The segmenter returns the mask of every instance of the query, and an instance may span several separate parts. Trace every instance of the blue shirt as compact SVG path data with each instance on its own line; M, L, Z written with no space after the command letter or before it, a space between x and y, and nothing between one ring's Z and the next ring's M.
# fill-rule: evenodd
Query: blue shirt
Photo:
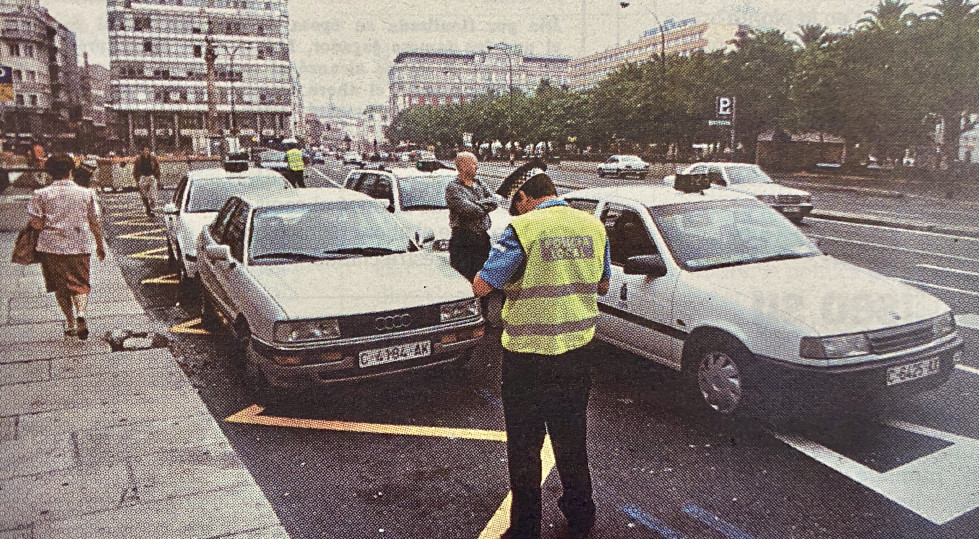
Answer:
M498 241L492 248L488 259L479 273L481 278L496 289L502 289L504 285L524 263L525 255L513 227L509 225L501 235ZM610 245L606 238L604 258L604 267L601 281L609 280L611 272L610 255ZM540 204L537 208L540 209L555 206L569 206L564 200L552 200Z

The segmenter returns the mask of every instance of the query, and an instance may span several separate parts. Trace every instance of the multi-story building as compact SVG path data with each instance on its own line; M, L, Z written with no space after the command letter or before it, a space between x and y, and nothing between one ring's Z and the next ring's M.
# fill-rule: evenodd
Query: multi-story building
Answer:
M408 51L398 54L389 73L390 113L392 117L408 107L419 105L437 106L462 103L490 92L502 95L511 90L532 93L543 79L555 86L563 86L569 83L569 57L525 55L521 46L499 43L487 47L487 51Z
M11 67L15 94L13 103L5 103L3 117L3 133L10 147L33 141L43 142L51 150L75 150L77 134L70 124L80 120L81 108L81 97L75 34L56 20L35 0L0 0L0 65Z
M638 63L655 60L664 49L667 55L682 55L686 56L699 51L707 52L727 48L742 27L738 25L699 23L693 18L677 22L672 19L664 21L662 30L658 27L645 32L641 39L572 60L570 70L570 88L575 91L582 91L592 87L627 62Z
M80 84L80 100L81 108L80 121L78 125L78 151L85 153L105 154L113 149L118 140L108 129L106 105L110 83L109 70L103 66L89 63L87 53L83 53L83 63L79 66Z
M361 137L367 146L366 150L373 151L380 149L385 149L388 145L388 141L385 134L385 130L390 124L390 111L388 106L382 105L368 105L364 110L362 114L362 132Z
M246 144L256 138L284 138L292 135L293 88L289 55L289 26L287 0L107 0L111 80L110 108L117 112L117 129L130 153L144 146L159 152L203 152L209 135L239 135Z

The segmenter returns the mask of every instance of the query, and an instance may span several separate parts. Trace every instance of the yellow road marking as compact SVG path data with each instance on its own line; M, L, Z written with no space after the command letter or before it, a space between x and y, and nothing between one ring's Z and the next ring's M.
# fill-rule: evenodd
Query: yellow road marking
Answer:
M324 420L299 419L293 418L258 415L265 409L257 405L253 405L224 419L228 422L254 424L258 425L352 432L420 436L497 441L506 441L506 434L502 431L496 431L472 429L449 428L378 424Z
M200 325L202 321L201 318L195 318L169 328L168 331L174 333L194 334L203 335L212 335L210 331L196 327Z
M120 239L130 239L153 240L165 240L166 236L154 236L148 235L167 230L164 228L158 228L154 229L141 231L115 236Z
M970 373L979 375L979 369L967 365L959 364L958 364L954 366L960 370L967 372L971 372Z
M170 274L146 279L142 280L140 284L151 284L170 285L179 284L179 280L176 278L178 274Z
M113 222L117 225L136 226L155 226L159 227L160 223L147 217L143 217L143 218L125 219Z
M508 527L512 501L512 492L510 492L479 535L477 539L487 539L499 537ZM549 476L555 465L555 459L549 435L546 435L541 451L542 469L542 486Z
M153 249L129 255L127 255L131 258L156 259L168 259L168 256L165 254L161 255L156 253L166 252L167 247L161 247L159 248Z
M109 212L107 215L111 217L138 217L145 216L145 212L140 212L136 210L132 209L127 209L127 211L121 211Z

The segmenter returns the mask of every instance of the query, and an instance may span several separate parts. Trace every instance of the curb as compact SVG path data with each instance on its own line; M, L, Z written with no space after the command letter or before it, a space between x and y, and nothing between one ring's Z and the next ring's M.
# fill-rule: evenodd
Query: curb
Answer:
M861 224L881 226L898 229L936 233L971 238L979 238L979 229L975 228L950 226L931 223L918 223L906 221L890 220L863 214L856 214L826 210L813 210L808 217L828 220Z

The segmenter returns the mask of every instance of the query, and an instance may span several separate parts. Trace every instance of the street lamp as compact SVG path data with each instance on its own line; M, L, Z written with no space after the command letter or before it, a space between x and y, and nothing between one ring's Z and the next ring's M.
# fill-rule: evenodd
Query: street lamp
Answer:
M646 9L654 18L658 26L661 44L660 55L661 70L664 81L666 76L666 63L665 50L666 44L664 28L657 15L650 9ZM630 2L620 1L619 3L620 7L624 9L630 6Z
M515 155L515 150L512 139L514 135L512 126L513 104L513 96L514 92L513 83L513 73L512 58L511 54L512 50L512 45L502 46L490 45L486 48L491 52L496 50L505 52L508 63L508 86L509 92L507 118L507 129L511 150Z
M234 60L237 53L244 45L239 44L230 49L227 44L219 43L218 45L223 49L225 53L229 58L229 67L228 74L230 89L230 114L231 134L236 137L238 133L236 118L236 104L235 85Z

